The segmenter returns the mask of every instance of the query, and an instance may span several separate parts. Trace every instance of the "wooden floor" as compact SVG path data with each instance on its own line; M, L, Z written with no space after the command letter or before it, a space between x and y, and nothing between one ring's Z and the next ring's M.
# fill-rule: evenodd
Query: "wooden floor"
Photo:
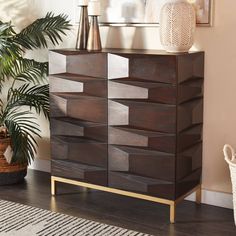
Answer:
M58 189L61 194L55 197L50 197L50 177L48 173L30 170L25 181L19 185L9 186L0 186L0 199L12 201L71 215L101 222L155 235L168 236L226 236L236 236L236 228L233 221L233 210L204 205L199 206L194 203L186 201L180 204L177 208L177 223L173 225L168 224L169 216L169 207L141 200L95 191L90 191L86 192L81 189L62 184Z

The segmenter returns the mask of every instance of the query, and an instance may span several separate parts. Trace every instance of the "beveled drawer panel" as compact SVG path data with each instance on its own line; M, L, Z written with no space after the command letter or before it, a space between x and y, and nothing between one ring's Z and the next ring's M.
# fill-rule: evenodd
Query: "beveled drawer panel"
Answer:
M191 127L195 125L198 125L203 123L203 99L201 98L197 98L182 104L178 106L178 125L177 131L182 131Z
M176 182L176 198L177 198L188 192L189 190L193 189L193 188L201 183L201 179L202 169L200 168L194 171L190 174L180 180Z
M155 132L143 130L133 129L135 128L118 127L114 126L116 127L109 127L108 130L108 140L109 144L120 145L139 147L156 150L159 151L171 153L175 153L176 149L176 136L172 134Z
M142 79L149 81L151 81L167 83L175 84L177 80L176 73L176 57L174 56L154 56L148 55L150 56L140 55L135 55L131 57L130 58L130 77L132 77Z
M79 137L56 136L52 138L51 145L51 150L52 158L55 159L64 159L70 160L81 163L95 166L107 168L107 144L105 143L99 142L81 137Z
M141 80L138 80L134 78L122 78L124 79L120 79L110 80L108 82L108 98L113 99L141 99L149 101L164 103L169 104L176 104L176 86L168 85L170 84L159 83L145 82Z
M109 171L108 174L108 186L114 188L120 189L133 192L136 192L153 196L169 199L174 199L175 197L175 188L174 183L171 182L154 179L130 174Z
M82 136L84 137L93 139L98 141L107 142L107 126L99 123L90 122L82 120L75 119L67 117L60 117L58 118L51 118L50 128L51 132L51 135L56 136L54 135L75 136Z
M176 179L179 180L189 175L193 172L202 167L202 142L199 142L194 145L177 154L176 161Z
M107 170L103 168L76 163L71 161L57 160L52 160L52 175L60 177L68 178L99 185L107 186Z
M107 78L107 56L106 54L98 53L90 53L88 54L81 54L79 57L75 55L72 55L67 57L67 64L66 68L68 73L76 74L81 75L94 77L101 78Z
M132 148L124 146L119 146L109 145L108 151L109 159L109 171L117 171L126 173L130 173L141 176L164 180L169 181L175 181L175 157L173 154L169 154L161 152L146 150L144 149Z
M50 89L51 93L83 93L92 96L103 97L107 97L107 81L104 79L79 75L75 74L65 73L60 73L62 74L58 74L52 75L50 77Z
M82 96L75 94L52 94L51 97L51 117L69 117L77 119L80 119L88 121L102 123L106 123L107 121L107 99L103 98L94 97L88 96Z
M141 102L126 100L110 100L108 104L108 125L117 126L124 125L134 127L138 129L143 129L162 132L171 133L175 133L176 129L176 107L173 105L156 104L156 103Z

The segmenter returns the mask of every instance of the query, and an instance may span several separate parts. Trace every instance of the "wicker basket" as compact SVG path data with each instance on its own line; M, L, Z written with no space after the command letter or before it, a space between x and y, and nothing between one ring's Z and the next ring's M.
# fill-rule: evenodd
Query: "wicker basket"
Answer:
M231 176L232 186L233 196L234 214L235 226L236 224L236 154L234 149L230 145L226 144L223 149L224 154L226 162L230 165L229 166ZM231 157L229 157L228 151L230 151Z
M6 138L2 139L1 137L0 142L0 185L4 185L13 184L20 182L23 180L27 173L27 165L13 164L9 164L6 160L4 156L4 154L7 148L10 144L10 138Z

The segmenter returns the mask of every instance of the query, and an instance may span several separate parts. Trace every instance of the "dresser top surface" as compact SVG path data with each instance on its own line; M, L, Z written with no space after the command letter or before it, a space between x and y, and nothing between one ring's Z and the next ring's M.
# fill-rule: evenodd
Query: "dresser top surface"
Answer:
M126 49L110 48L106 48L101 50L103 51L90 51L90 52L86 50L77 50L73 48L66 48L68 49L63 49L51 50L51 51L66 55L72 55L87 54L106 53L123 54L127 54L146 55L151 55L170 56L177 56L193 54L204 53L203 51L192 51L184 53L169 53L163 50L153 50L135 49Z

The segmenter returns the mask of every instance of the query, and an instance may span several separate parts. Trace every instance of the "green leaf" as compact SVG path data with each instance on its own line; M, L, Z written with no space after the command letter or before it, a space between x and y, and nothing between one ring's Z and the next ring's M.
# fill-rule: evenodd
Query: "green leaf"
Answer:
M48 72L48 63L44 63L38 62L37 61L24 58L21 58L14 62L14 63L10 69L9 70L9 74L14 80L26 82L31 82L35 84L39 84L41 82L45 80Z
M0 58L7 56L11 58L15 58L20 56L18 55L21 55L22 50L20 46L14 39L14 38L16 35L15 30L14 32L13 28L10 23L4 23L0 21Z
M49 86L48 84L44 85L40 85L31 87L30 84L25 84L23 85L17 89L12 90L11 93L8 103L8 105L9 109L17 107L26 106L28 106L31 110L33 107L38 114L39 114L43 113L46 118L49 118Z
M27 112L21 112L17 113L16 109L12 114L7 117L5 121L5 124L8 130L9 134L11 138L13 152L13 156L11 162L13 163L26 164L30 164L32 160L33 160L36 153L37 141L36 143L35 136L41 137L40 136L40 131L39 126L36 122L32 120L31 113Z
M0 21L0 92L2 87L2 86L5 81L10 74L10 71L15 61L20 58L23 51L20 45L15 42L14 38L16 34L12 27L9 23L4 23Z
M37 20L28 26L24 29L17 35L16 36L15 41L20 45L27 49L44 48L46 48L48 45L47 39L48 40L55 45L60 44L58 43L62 41L61 35L65 35L65 31L70 29L71 25L70 25L66 15L60 14L62 15L53 16L55 15L51 13L47 13L46 17Z

